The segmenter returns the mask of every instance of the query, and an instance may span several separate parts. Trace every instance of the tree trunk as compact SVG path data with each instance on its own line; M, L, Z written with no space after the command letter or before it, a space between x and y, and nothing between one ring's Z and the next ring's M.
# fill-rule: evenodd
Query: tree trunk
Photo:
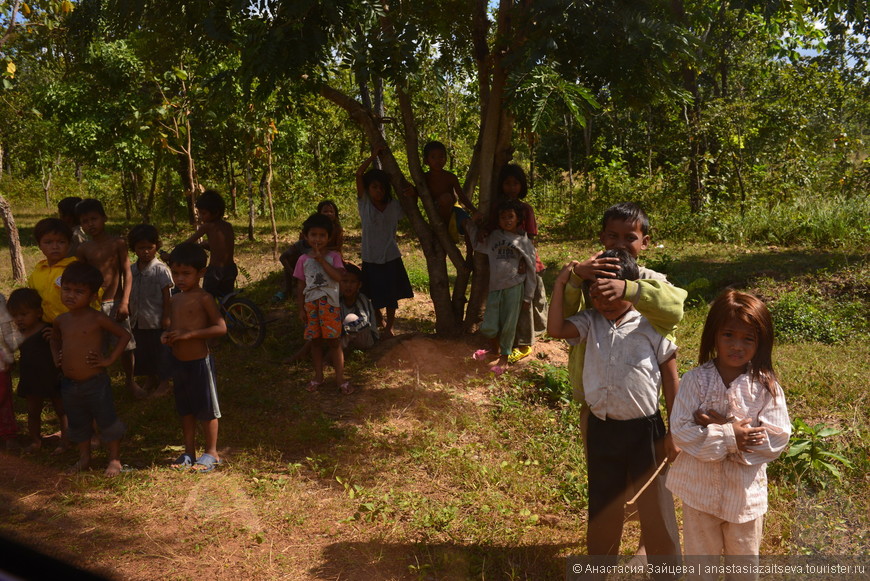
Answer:
M11 207L4 197L0 194L0 213L7 232L11 262L12 274L13 279L16 283L21 284L25 283L26 274L21 247L19 233L16 225Z

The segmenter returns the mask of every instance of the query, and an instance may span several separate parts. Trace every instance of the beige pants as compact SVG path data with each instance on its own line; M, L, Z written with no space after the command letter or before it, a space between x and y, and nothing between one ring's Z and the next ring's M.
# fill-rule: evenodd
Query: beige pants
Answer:
M745 523L732 523L690 507L683 503L683 544L686 555L692 557L687 559L686 564L699 563L701 570L697 576L691 576L692 579L715 580L719 578L718 570L708 571L706 567L720 564L719 555L725 555L724 564L757 565L763 525L763 516ZM759 578L754 572L724 574L724 579L729 580L751 581ZM704 557L698 561L695 557Z

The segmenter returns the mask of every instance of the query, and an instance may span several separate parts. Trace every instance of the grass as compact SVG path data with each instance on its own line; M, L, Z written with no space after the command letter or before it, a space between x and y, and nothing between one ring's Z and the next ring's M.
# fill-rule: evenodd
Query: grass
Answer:
M563 369L551 361L531 362L496 380L466 360L474 345L464 339L445 341L416 336L368 356L349 357L347 374L364 389L357 395L342 398L331 385L313 396L302 389L309 378L309 363L290 366L281 362L301 344L299 324L292 310L273 309L266 343L255 352L238 351L224 341L216 352L222 410L220 443L227 465L212 475L177 474L166 466L180 451L180 433L171 398L131 402L115 373L116 403L130 430L122 446L122 460L135 470L108 481L98 471L73 477L58 475L74 458L41 454L25 458L0 457L6 478L0 483L0 532L76 563L123 579L190 579L200 576L205 565L214 579L563 579L565 556L582 553L585 545L586 476L574 406L564 400L569 393ZM826 487L790 473L781 461L770 466L770 500L762 551L771 554L867 554L870 538L868 459L870 444L870 376L867 372L870 262L865 247L841 251L658 241L644 256L647 265L665 271L679 285L692 288L692 300L679 330L681 372L694 366L707 301L728 284L757 293L772 304L812 305L814 329L839 325L834 342L798 333L777 345L774 359L793 417L840 430L824 444L854 464L838 479L822 474ZM244 292L265 307L278 282L269 242L239 240L238 259L250 276ZM548 287L565 260L587 256L597 248L594 240L576 242L544 233L538 249L549 268L544 279ZM433 329L424 296L400 306L397 325L401 331ZM425 291L425 260L406 238L400 243L418 295ZM16 213L25 243L39 212ZM637 523L627 523L623 552L631 552L638 537ZM0 262L0 291L10 291L8 260ZM168 241L184 238L184 229L165 229ZM28 268L39 258L31 245L24 250ZM358 234L349 229L350 248L359 243ZM44 431L56 429L48 412ZM800 321L800 312L783 315Z

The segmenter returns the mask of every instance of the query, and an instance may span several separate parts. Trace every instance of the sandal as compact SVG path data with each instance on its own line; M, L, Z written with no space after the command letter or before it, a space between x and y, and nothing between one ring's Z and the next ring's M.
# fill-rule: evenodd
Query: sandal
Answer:
M356 391L356 387L352 385L348 380L340 384L340 390L342 394L346 395L350 395Z
M307 392L315 392L321 386L323 382L321 381L311 380L306 387Z

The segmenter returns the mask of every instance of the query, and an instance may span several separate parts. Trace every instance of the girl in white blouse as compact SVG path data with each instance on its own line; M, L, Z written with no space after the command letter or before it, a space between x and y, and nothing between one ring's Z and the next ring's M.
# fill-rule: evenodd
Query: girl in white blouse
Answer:
M674 443L682 450L671 468L667 481L668 488L683 500L683 528L685 554L713 556L718 565L719 555L742 556L737 562L757 563L764 514L767 509L766 464L779 456L788 444L791 428L783 391L777 382L772 363L773 326L770 314L764 303L754 296L729 289L720 294L711 306L702 335L699 359L701 365L683 375L670 420L670 427ZM703 579L706 569L702 564L699 568ZM718 579L718 571L709 577Z

